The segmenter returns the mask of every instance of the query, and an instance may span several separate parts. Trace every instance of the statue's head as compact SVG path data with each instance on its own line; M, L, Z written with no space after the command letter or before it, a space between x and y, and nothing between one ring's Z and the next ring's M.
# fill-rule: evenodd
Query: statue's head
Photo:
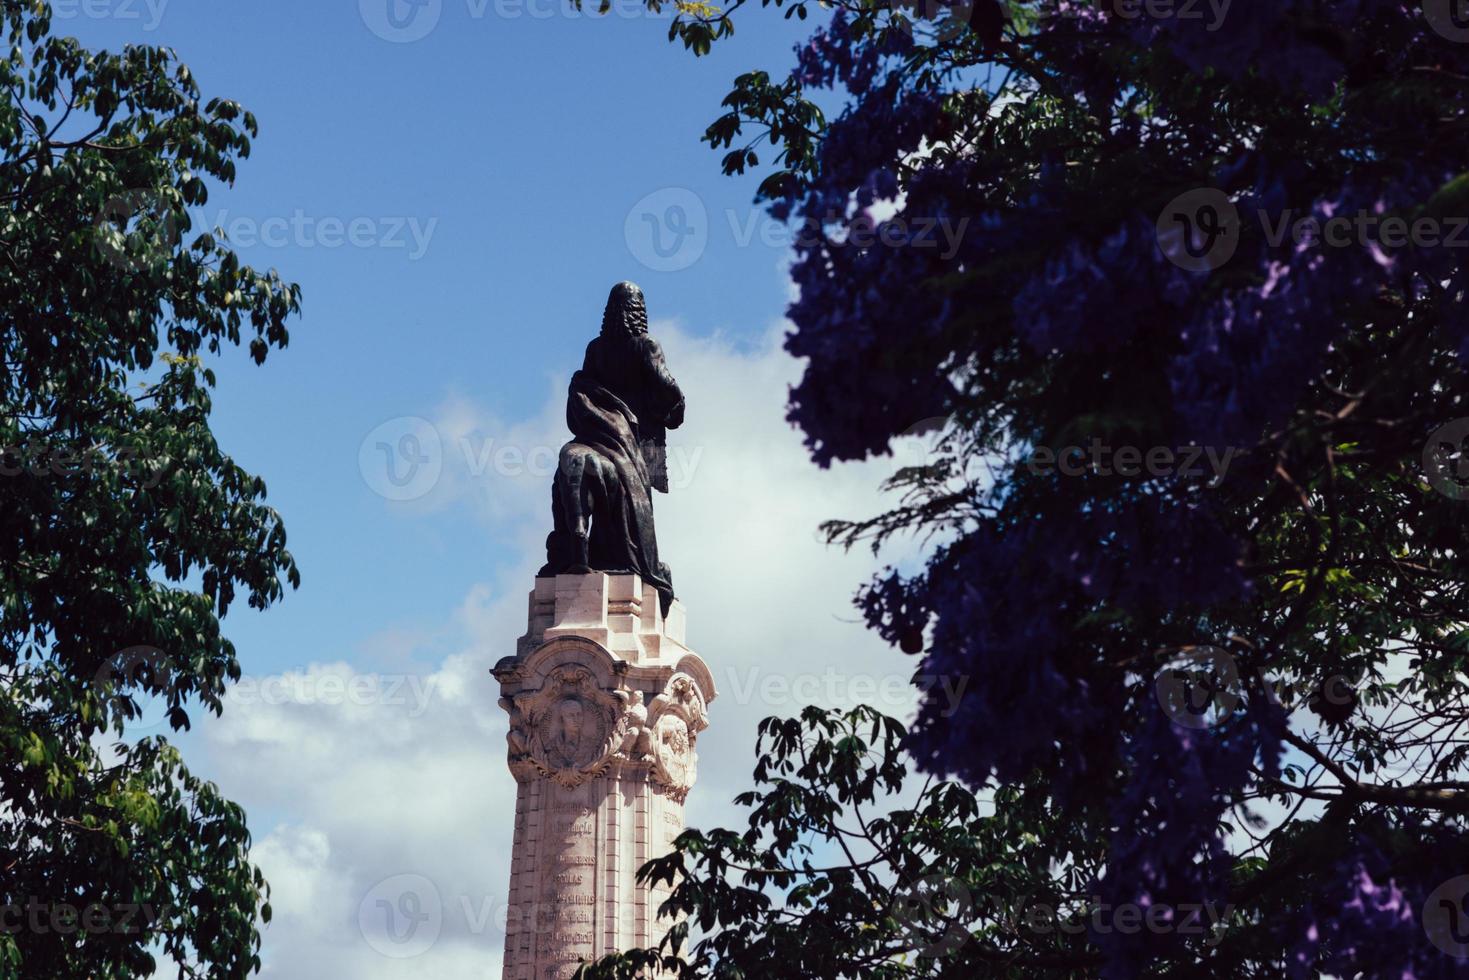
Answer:
M642 291L634 282L625 281L617 284L612 288L604 313L601 331L603 336L630 336L647 333L648 327L646 308Z

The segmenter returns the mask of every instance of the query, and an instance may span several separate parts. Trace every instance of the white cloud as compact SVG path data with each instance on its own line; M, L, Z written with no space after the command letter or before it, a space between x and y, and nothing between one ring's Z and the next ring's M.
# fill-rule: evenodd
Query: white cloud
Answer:
M513 464L514 452L480 466L485 445L529 451L563 443L564 381L555 381L536 415L510 424L489 417L464 397L449 397L434 422L446 449L442 479L426 500L394 505L397 519L462 519L466 548L487 540L513 559L494 582L467 583L461 605L445 609L445 629L406 634L385 621L379 643L405 665L425 659L413 646L432 637L454 651L417 676L363 673L332 650L321 663L303 650L300 669L270 678L252 678L188 748L194 764L249 810L257 839L253 854L273 884L274 920L264 933L265 976L287 980L346 975L363 980L431 976L448 980L499 978L514 785L505 767L505 720L488 670L524 630L525 604L549 525L549 475ZM729 800L749 785L756 724L766 714L795 714L804 703L874 702L890 713L906 715L914 697L906 681L915 662L890 649L861 625L849 599L876 566L869 552L846 554L819 543L816 528L826 518L872 514L882 503L874 488L893 468L883 461L822 471L809 462L798 435L783 419L786 391L800 367L780 350L778 331L748 349L720 337L695 338L670 323L653 327L690 401L686 426L670 436L675 492L656 501L660 546L687 610L689 643L709 662L720 690L700 752L700 782L689 799L690 825L743 823Z

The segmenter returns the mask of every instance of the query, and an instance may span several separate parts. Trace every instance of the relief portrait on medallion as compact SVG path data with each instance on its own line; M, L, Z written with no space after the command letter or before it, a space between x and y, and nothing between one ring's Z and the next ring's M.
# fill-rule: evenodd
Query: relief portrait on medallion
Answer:
M588 708L578 697L567 697L559 701L548 713L542 724L542 744L545 748L548 762L557 767L570 769L579 768L593 762L606 737L600 712Z

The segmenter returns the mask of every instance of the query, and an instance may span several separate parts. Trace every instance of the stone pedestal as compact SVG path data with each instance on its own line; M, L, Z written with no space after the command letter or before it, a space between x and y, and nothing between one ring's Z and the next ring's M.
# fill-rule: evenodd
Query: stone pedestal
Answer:
M677 600L663 617L655 590L633 575L590 574L537 579L531 595L527 634L518 641L516 655L500 661L492 671L501 686L500 704L510 715L508 764L518 783L503 977L507 980L558 980L572 976L580 962L620 950L656 945L670 923L656 918L668 886L652 890L637 885L634 874L647 861L668 852L684 825L683 804L696 776L695 744L716 693L708 667L684 645L684 614Z

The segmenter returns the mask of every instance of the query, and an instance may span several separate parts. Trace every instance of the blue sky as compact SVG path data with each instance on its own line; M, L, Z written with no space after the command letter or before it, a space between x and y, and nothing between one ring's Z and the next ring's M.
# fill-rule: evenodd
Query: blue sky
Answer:
M811 24L787 23L775 11L747 10L736 35L699 60L666 40L668 16L574 14L548 0L430 0L399 34L387 26L387 0L261 0L248 4L179 0L78 0L58 4L56 26L98 48L135 41L174 46L208 95L233 98L258 115L262 131L236 182L196 214L196 226L221 226L249 263L275 267L305 290L290 346L256 368L240 350L219 363L213 427L227 451L266 481L302 570L303 587L263 615L238 606L225 620L247 675L220 719L202 718L181 741L190 764L246 806L275 909L263 950L267 978L498 977L514 786L504 765L504 720L488 670L524 631L526 598L550 522L548 457L564 440L565 383L593 335L610 285L628 277L644 285L654 327L689 398L688 422L670 441L673 493L657 500L660 547L688 609L688 635L720 685L687 818L695 827L741 820L728 801L748 786L758 719L813 703L870 702L901 716L912 706L912 664L857 623L849 598L877 564L870 555L836 553L816 540L822 519L871 514L892 461L817 470L783 417L783 400L800 367L780 350L788 252L781 230L750 203L759 175L728 179L700 137L738 73L760 67L781 76ZM410 880L441 908L434 941L421 949L383 948L358 921ZM433 442L433 479L396 500L374 446L407 433ZM375 695L347 703L326 683L363 682Z
M783 249L756 230L770 221L750 204L756 179L723 177L716 154L698 141L736 74L755 67L784 72L803 28L759 11L709 57L697 59L665 38L670 15L640 14L626 3L601 17L546 0L446 0L420 9L406 37L434 27L420 39L398 44L378 36L389 0L225 3L200 0L79 0L57 5L57 28L102 47L138 41L173 46L209 96L229 96L257 114L262 131L233 188L217 192L199 217L230 231L248 262L275 267L305 288L304 315L293 325L291 345L258 370L241 354L222 363L214 424L223 444L269 485L271 502L283 512L306 586L266 616L231 614L231 633L260 669L303 640L336 647L379 630L385 617L408 623L437 614L444 594L505 561L490 539L465 547L459 514L425 522L390 520L357 469L359 443L381 421L398 416L429 416L449 391L463 393L504 419L538 408L550 376L574 370L612 282L629 277L644 285L653 317L681 319L696 336L720 330L738 342L765 330L784 308ZM673 222L658 229L671 259L659 261L644 214ZM341 242L354 221L363 247Z

